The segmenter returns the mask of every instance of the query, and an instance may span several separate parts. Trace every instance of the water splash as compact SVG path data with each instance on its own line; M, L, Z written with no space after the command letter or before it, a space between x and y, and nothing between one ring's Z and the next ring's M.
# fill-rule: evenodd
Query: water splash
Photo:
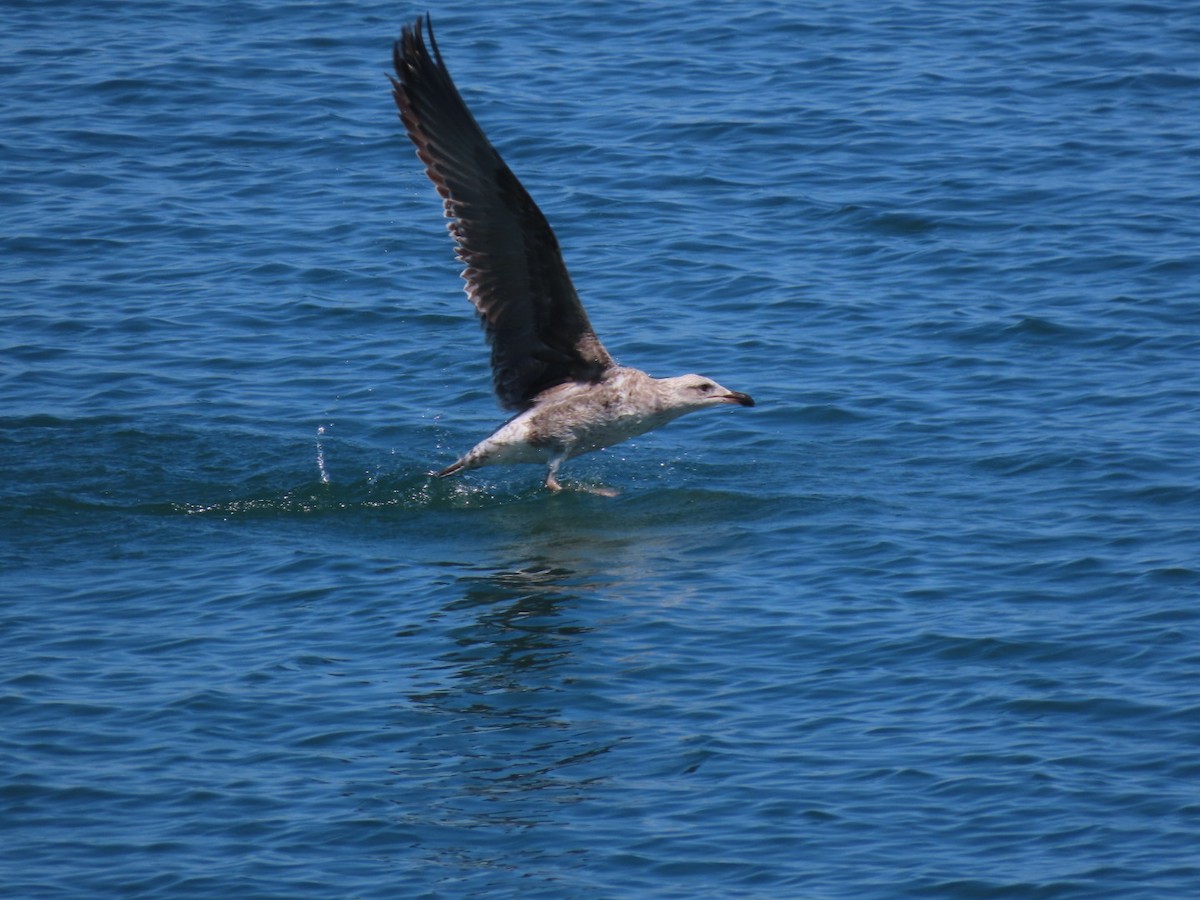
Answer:
M326 465L326 461L322 438L324 437L326 430L324 424L317 427L316 448L316 462L321 483L326 484L330 483L329 473Z

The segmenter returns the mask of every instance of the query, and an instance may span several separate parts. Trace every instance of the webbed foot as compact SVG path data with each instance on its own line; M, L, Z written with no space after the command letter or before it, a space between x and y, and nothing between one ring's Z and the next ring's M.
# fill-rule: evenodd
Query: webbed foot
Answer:
M612 498L620 495L620 490L613 488L601 486L592 487L586 486L580 486L580 490L595 495Z
M601 486L572 485L569 489L606 497L618 497L621 492L617 489ZM560 492L567 489L557 479L553 473L547 476L545 483L546 488L552 492Z

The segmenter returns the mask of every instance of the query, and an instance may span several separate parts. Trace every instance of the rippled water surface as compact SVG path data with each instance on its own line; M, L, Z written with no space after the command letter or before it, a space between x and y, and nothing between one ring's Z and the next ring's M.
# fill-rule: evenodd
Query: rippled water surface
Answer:
M563 468L567 482L620 488L620 497L544 493L536 468L490 469L453 481L428 478L503 419L490 395L484 344L462 293L437 200L396 120L385 77L392 37L421 10L377 3L24 2L0 5L0 198L0 459L0 712L0 880L13 897L1176 897L1200 895L1200 25L1192 3L1061 2L444 4L432 11L444 55L477 116L554 224L597 331L621 361L664 375L697 370L757 397L759 406L697 416Z

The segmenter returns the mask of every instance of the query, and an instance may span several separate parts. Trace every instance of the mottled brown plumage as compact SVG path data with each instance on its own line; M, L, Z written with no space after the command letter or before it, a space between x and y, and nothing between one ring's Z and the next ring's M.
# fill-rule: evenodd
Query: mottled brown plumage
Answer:
M520 413L438 475L445 476L486 465L541 462L548 465L547 487L558 490L556 471L563 461L646 432L690 411L721 404L755 405L748 395L728 390L698 375L656 379L637 369L618 366L596 337L564 264L556 237L545 217L483 133L451 80L426 17L405 28L394 46L393 94L402 122L442 200L459 259L465 263L466 292L481 318L490 345L494 387L501 404Z
M427 18L404 30L394 49L393 95L402 121L443 201L458 256L466 265L467 293L482 319L490 344L495 390L504 408L526 410L542 390L567 381L598 382L614 362L594 333L562 259L558 242L546 218L485 136L452 81L439 52ZM428 31L429 47L424 40L423 31Z

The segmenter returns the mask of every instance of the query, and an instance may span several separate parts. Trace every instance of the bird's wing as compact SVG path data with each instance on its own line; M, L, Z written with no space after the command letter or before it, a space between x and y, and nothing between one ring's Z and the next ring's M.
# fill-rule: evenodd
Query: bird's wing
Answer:
M466 292L479 313L491 347L494 387L503 407L525 410L540 391L567 381L597 381L614 362L595 335L564 264L556 238L546 218L482 132L451 79L435 42L428 16L405 28L394 47L393 95L403 123L441 197L459 258L465 263Z

